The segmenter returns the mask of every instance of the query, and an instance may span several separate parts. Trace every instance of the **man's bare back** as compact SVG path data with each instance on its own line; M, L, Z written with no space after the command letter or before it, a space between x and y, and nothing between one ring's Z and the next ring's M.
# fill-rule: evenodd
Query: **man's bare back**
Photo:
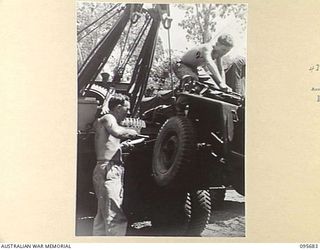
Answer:
M207 62L206 61L206 55L208 52L208 51L207 47L202 45L203 46L198 46L186 52L181 59L181 61L187 65L194 67L204 66Z

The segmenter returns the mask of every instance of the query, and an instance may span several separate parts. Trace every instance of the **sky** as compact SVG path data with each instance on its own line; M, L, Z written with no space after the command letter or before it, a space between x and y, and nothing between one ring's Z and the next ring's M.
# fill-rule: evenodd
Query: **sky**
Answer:
M239 55L246 56L246 34L241 35L239 31L240 29L240 25L234 17L230 16L225 19L220 19L217 24L216 29L217 27L217 32L214 34L212 34L212 37L216 37L222 33L229 33L233 36L235 45L233 49L228 53L232 57ZM184 15L184 11L178 8L173 5L170 5L170 14L173 19L170 30L170 34L171 48L174 50L180 50L184 51L193 47L197 45L192 42L189 42L185 39L186 35L186 31L181 28L178 24L183 19ZM164 48L167 49L168 47L168 32L164 29L162 24L159 31L159 35L163 42Z
M174 56L180 57L184 52L193 47L197 45L191 41L189 43L186 38L187 32L178 25L184 18L185 11L180 9L173 4L170 4L170 14L172 19L171 27L169 30L170 33L171 49L175 51ZM239 55L246 56L247 43L246 40L246 33L242 34L238 31L241 29L240 25L237 21L233 15L223 19L217 20L216 33L212 34L212 38L216 38L222 33L229 33L233 36L235 45L233 49L228 53L231 59ZM158 33L163 43L164 50L169 50L168 39L168 31L161 24L160 26L159 33ZM112 71L107 64L105 67L105 71L110 72L112 75ZM144 4L143 8L152 8L152 4ZM114 50L113 55L118 52Z

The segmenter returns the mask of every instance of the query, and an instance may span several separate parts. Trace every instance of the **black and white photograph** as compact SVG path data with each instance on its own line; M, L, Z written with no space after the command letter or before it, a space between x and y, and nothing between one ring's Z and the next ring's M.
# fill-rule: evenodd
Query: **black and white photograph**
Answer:
M246 237L245 190L245 118L247 35L247 14L249 5L245 3L229 4L213 3L169 4L122 3L92 2L77 2L77 94L78 98L76 187L75 236L151 236L214 237Z
M267 248L266 244L277 249L312 249L319 247L320 170L319 166L320 122L319 116L320 90L319 34L320 30L319 0L261 0L178 2L163 1L141 2L99 0L1 0L0 5L0 93L1 105L0 248L12 249L33 248L101 249L112 248L148 249L152 248L251 249Z

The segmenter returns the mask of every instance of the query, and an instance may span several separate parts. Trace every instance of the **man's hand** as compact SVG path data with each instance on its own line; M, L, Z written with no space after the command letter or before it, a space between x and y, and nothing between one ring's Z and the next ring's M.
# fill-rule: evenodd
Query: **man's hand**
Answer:
M129 151L133 149L134 145L130 144L130 140L126 140L126 141L121 142L121 147L123 151Z
M220 86L221 90L222 90L229 93L232 92L232 88L231 88L225 84L220 84Z
M129 139L133 139L137 137L138 133L137 131L132 129L128 129L128 137Z

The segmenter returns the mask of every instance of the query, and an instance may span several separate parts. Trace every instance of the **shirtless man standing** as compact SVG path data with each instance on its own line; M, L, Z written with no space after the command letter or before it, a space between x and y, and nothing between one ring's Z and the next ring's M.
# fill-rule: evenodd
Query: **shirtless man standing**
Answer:
M124 171L121 153L120 140L125 139L133 138L137 136L137 132L135 130L126 128L119 125L125 118L130 108L130 104L127 97L119 94L115 94L110 99L108 103L110 112L106 114L97 120L95 126L96 130L95 137L95 146L97 161L97 163L93 173L93 182L96 195L98 202L98 210L94 220L93 229L93 235L98 236L123 236L126 234L127 220L121 207L123 199L123 181Z
M232 49L233 45L233 41L232 37L228 34L224 34L219 36L215 44L213 45L209 44L205 44L195 47L188 51L182 56L181 61L176 62L173 68L175 73L179 79L183 79L184 76L188 75L192 77L193 79L198 80L198 73L197 68L201 66L206 70L204 71L209 71L212 78L220 89L227 91L231 91L230 87L226 85L225 74L222 63L222 57L226 54Z

